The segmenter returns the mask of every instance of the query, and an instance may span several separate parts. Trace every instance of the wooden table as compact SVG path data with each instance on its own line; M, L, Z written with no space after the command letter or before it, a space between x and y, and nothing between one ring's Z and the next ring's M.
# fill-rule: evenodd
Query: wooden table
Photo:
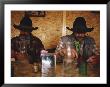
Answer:
M41 71L39 70L38 72L34 72L33 67L33 65L28 63L28 61L26 60L21 62L17 61L13 63L12 64L12 68L13 66L12 70L13 68L15 69L11 71L14 71L14 77L41 77L42 75ZM63 77L67 75L63 72L63 65L62 67L63 63L56 63L55 73L53 77ZM88 65L88 77L100 76L100 68L99 67L95 69L90 68L91 65ZM75 68L73 71L72 75L70 76L75 77L79 77L80 76L79 73L78 68Z

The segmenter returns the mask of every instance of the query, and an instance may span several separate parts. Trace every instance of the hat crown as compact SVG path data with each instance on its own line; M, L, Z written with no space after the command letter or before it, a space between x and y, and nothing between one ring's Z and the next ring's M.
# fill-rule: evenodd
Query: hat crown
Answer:
M87 28L86 21L84 18L85 17L77 17L74 22L73 25L73 29L72 27L73 30L71 31L79 33L91 32L93 29L94 28Z
M15 24L13 25L15 29L16 28L22 31L27 32L32 32L34 30L38 29L38 27L32 27L32 21L28 16L24 16L20 22L20 24L18 25Z
M32 20L28 17L22 17L24 18L20 21L20 25L23 26L28 26L32 27Z
M80 17L76 18L73 24L73 28L76 27L82 27L80 28L85 27L86 27L86 22L84 18L83 17Z

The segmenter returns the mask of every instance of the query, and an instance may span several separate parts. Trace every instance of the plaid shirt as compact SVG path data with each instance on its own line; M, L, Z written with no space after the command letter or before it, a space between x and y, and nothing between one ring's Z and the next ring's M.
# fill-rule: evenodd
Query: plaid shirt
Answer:
M76 37L72 34L73 35L68 35L61 37L61 38L58 45L57 46L56 51L62 50L61 49L66 47L68 41L69 43L70 41L70 47L76 49L76 50L80 56L85 57L86 57L86 59L90 57L90 56L97 55L98 54L98 50L97 50L95 41L92 37L86 36L80 41L78 41Z

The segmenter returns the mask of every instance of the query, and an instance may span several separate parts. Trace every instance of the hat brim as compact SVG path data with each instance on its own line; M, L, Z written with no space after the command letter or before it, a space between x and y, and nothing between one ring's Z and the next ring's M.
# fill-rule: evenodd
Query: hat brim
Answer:
M94 28L87 28L83 29L86 31L81 30L83 31L74 31L74 29L72 27L71 29L67 28L69 30L73 32L82 33L90 32L93 31Z
M37 27L33 27L27 26L15 25L14 23L13 27L22 31L28 32L32 32L33 30L37 30L39 28Z

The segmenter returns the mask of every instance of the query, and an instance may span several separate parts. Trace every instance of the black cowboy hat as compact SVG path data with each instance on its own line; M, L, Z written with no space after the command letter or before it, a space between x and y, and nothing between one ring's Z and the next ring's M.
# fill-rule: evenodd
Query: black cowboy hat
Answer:
M21 19L23 20L21 20L19 25L14 24L14 26L13 24L14 28L18 29L25 32L32 32L34 30L38 29L38 27L34 27L36 28L32 27L32 20L27 16L26 16Z
M74 22L73 24L73 28L71 28L71 29L67 27L67 29L77 33L83 33L90 32L95 28L88 28L86 24L86 22L84 18L85 17L77 17Z

